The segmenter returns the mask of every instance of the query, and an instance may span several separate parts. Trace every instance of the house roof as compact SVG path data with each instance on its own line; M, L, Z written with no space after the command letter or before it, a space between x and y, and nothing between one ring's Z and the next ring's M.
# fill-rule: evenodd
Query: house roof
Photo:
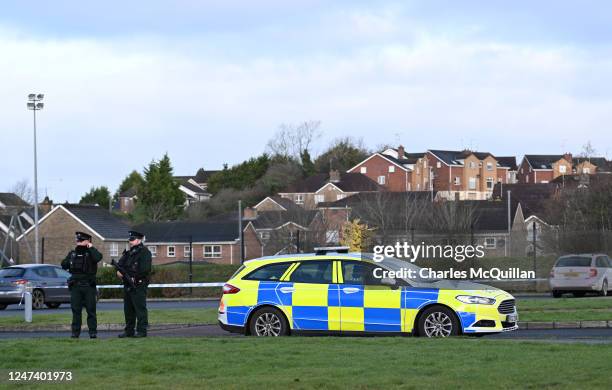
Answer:
M370 202L377 200L379 197L383 197L387 201L405 200L412 201L417 201L424 200L431 201L431 197L432 195L430 191L410 191L408 192L373 192L356 194L333 202L322 202L318 203L318 208L345 207L353 207L358 204ZM436 197L438 191L434 191L434 200Z
M397 164L403 165L407 164L411 165L416 163L418 159L423 157L425 154L424 152L418 153L405 153L404 151L403 157L399 155L398 149L394 148L389 148L397 153L397 158L393 155L382 152L380 154L391 160Z
M546 211L547 202L557 194L560 185L553 183L536 183L526 184L522 183L512 184L503 184L497 183L494 187L492 195L493 198L501 199L505 204L507 201L507 192L510 191L510 196L513 207L518 203L520 203L525 218L534 215L542 216Z
M146 223L135 226L134 229L144 234L148 243L180 243L199 242L222 242L235 241L239 237L237 224L233 222L212 222L204 221L200 222L180 221L164 222Z
M478 159L482 160L490 156L494 156L490 153L486 152L481 152L465 150L461 151L437 150L427 150L430 152L441 160L448 165L463 165L463 162L461 161L470 155L475 155Z
M345 192L353 192L376 191L380 188L377 183L361 173L340 173L340 181L331 183ZM281 193L314 193L330 182L329 178L329 174L325 173L316 174L291 185L284 191Z
M297 214L290 211L266 211L258 212L256 219L252 220L253 226L256 230L263 229L273 229L278 228L288 223L293 223L306 228L311 224L318 212L317 210L303 210Z
M112 239L126 240L130 229L128 225L120 219L112 214L106 209L98 206L90 205L63 204L62 206L97 233L107 240Z
M290 199L281 197L282 196L275 195L274 196L270 196L265 198L256 205L253 207L256 208L258 206L267 199L268 199L275 203L282 208L287 211L292 211L303 210L303 208L302 207L298 205Z
M0 203L8 207L26 207L30 206L30 205L17 195L13 193L0 193Z
M573 164L577 165L585 161L587 161L599 168L600 166L604 169L608 167L609 161L605 160L607 159L603 157L574 157L573 160Z
M501 167L506 167L515 172L518 168L516 161L516 157L515 156L511 156L497 157L498 156L495 157Z
M210 177L215 174L221 171L219 170L198 170L198 171L194 177L193 177L196 182L199 183L207 183Z
M189 180L191 180L194 178L191 176L174 176L174 178L180 185L197 194L207 194L207 191L201 188L200 186L193 183Z
M524 155L525 158L533 169L552 169L552 164L564 158L564 155Z

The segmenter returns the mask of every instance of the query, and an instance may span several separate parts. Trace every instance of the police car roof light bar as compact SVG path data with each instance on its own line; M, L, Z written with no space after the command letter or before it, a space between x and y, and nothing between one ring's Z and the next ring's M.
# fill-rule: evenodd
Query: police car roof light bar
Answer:
M349 249L351 249L347 246L336 246L334 247L316 247L314 248L316 256L317 255L324 255L330 253L349 253Z

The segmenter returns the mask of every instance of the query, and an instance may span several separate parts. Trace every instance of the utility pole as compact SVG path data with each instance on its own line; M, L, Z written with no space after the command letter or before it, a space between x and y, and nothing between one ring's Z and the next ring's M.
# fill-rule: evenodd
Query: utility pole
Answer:
M238 224L239 234L240 256L240 264L244 263L244 248L243 239L242 218L242 213L241 200L239 200L238 203Z
M28 95L27 109L28 109L33 111L33 126L34 160L34 209L35 243L35 263L40 263L39 238L39 226L38 203L38 192L37 169L37 143L36 120L36 111L43 109L44 105L42 102L45 94L36 94L32 93Z
M510 243L511 245L511 192L509 189L507 192L507 219L508 237L506 241L506 246L505 253L506 251L506 256L509 256L511 251L509 249L511 248Z

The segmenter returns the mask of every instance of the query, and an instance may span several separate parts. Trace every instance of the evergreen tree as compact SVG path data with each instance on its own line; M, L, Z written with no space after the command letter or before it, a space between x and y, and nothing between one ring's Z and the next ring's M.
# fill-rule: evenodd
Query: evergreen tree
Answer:
M102 207L108 210L111 195L109 190L105 185L100 187L92 187L89 192L82 196L78 204L97 204Z
M304 149L300 156L301 158L301 163L303 174L304 177L308 177L316 173L316 172L314 164L311 159L308 149Z
M139 207L146 220L154 222L177 219L182 213L185 200L184 194L179 190L179 184L173 179L173 170L168 156L166 153L160 161L152 161L145 170L144 181L141 191L141 197Z

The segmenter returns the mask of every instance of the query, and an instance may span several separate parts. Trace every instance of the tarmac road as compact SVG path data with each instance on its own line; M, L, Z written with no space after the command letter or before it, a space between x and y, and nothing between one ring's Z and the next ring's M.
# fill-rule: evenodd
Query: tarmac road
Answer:
M150 309L182 309L205 308L214 308L218 307L219 302L216 298L212 300L187 300L161 301L149 300L146 306ZM45 308L41 310L33 310L33 316L48 314L70 313L70 304L63 304L57 309L51 309ZM98 302L97 307L97 311L114 310L123 310L123 303L118 301L114 302ZM23 306L19 307L18 305L10 305L4 310L0 311L0 317L14 316L18 315L23 317Z
M603 328L599 329L556 329L534 330L522 330L477 338L473 340L501 340L534 341L558 343L612 344L612 328ZM179 328L160 330L151 330L148 335L151 337L244 337L239 335L226 332L216 325L204 325L185 328ZM34 338L69 337L71 332L0 332L0 339ZM98 333L99 338L105 339L118 337L119 331L104 331ZM95 340L90 340L86 334L82 334L82 339L88 341L95 342Z

